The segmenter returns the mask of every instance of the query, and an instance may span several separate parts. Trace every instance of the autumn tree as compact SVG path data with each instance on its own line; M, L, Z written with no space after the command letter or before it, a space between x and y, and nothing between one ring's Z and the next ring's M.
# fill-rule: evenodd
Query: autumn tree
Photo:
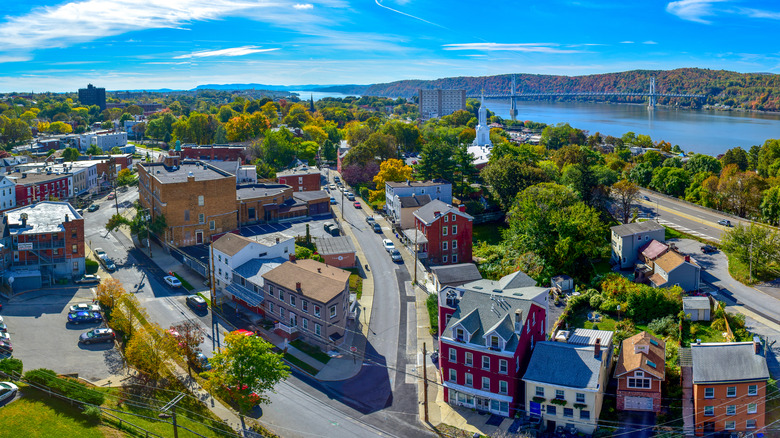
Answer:
M101 305L109 309L113 309L118 301L127 293L119 280L112 278L107 278L102 280L96 289L96 297Z
M401 182L411 179L412 172L412 168L399 159L389 159L380 163L380 168L379 172L373 179L376 189L370 193L370 202L375 202L384 200L385 194L385 182Z
M199 324L190 320L185 321L170 327L172 333L176 333L177 350L187 362L188 374L191 375L191 366L196 363L197 356L201 351L200 345L204 342L204 334Z
M625 179L624 179L612 185L612 193L613 197L617 202L618 209L617 210L618 216L624 224L628 224L631 216L631 206L637 199L639 192L639 188L636 184Z
M772 269L777 269L780 258L780 233L776 232L765 226L755 225L751 223L748 227L740 224L726 232L721 243L723 250L735 257L744 264L752 268L750 272L751 277L755 275L763 278ZM776 274L770 275L773 279Z
M151 324L135 330L125 349L125 355L127 362L141 374L152 381L157 381L163 375L165 368L165 364L172 356L176 350L176 341L171 335L155 324Z

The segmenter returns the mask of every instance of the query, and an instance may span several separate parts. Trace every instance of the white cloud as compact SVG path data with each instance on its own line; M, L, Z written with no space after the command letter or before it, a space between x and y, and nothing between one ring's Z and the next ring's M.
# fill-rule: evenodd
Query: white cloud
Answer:
M487 51L507 51L537 53L562 54L577 53L583 53L578 50L562 49L558 48L559 44L547 43L487 43L475 43L447 44L443 45L444 50L464 50Z
M752 18L758 18L767 19L780 20L780 12L769 11L757 9L747 8L741 8L737 11L742 14Z
M652 45L657 45L658 43L654 41L650 40L646 41L645 41L641 44Z
M268 52L279 50L279 48L260 48L260 46L243 46L231 48L214 50L208 50L198 51L187 54L176 56L172 59L182 59L199 58L221 56L232 57L250 55L248 54Z
M304 10L313 9L314 6L313 5L309 3L304 3L306 4L294 4L292 7L297 10Z
M382 8L417 20L439 27L447 29L446 27L441 25L424 19L389 7L382 4L382 0L375 0L375 3Z
M679 0L670 2L667 4L666 11L682 19L705 24L710 24L710 21L704 18L715 15L713 7L714 3L720 3L727 0Z
M6 63L23 62L30 61L32 57L26 56L15 56L11 55L5 56L0 55L0 63Z
M627 40L625 41L621 41L620 44L634 44L634 41Z

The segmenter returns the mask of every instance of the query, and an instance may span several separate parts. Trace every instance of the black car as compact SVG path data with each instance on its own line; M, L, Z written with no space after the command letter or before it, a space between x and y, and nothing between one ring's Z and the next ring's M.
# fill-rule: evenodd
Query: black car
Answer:
M380 233L382 232L382 228L380 224L375 222L373 226L373 229L375 233Z
M701 252L705 254L713 253L717 252L717 248L711 245L703 245L701 248Z
M98 210L99 209L99 205L95 204L93 204L89 206L87 210L89 212L93 212Z
M188 295L186 298L186 303L192 308L196 310L203 310L207 309L207 304L204 298L198 295Z
M100 342L113 342L115 338L115 334L113 330L109 328L97 328L81 334L79 338L79 342L86 344L90 344Z
M68 314L68 321L74 324L87 323L93 323L102 321L102 316L99 312L87 311L79 311L77 312L72 312Z

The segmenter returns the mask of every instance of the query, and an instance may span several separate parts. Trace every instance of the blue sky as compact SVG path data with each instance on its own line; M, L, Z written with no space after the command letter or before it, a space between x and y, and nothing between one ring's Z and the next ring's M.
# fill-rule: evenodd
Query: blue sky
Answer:
M3 1L4 16L0 20L0 91L73 91L89 82L110 89L190 88L209 83L319 84L372 83L414 78L429 79L452 76L521 73L581 75L636 69L665 69L695 67L752 72L780 73L780 47L776 43L780 20L780 5L777 1L719 0L527 0L523 1L399 0L95 0L61 1L33 0L19 2Z

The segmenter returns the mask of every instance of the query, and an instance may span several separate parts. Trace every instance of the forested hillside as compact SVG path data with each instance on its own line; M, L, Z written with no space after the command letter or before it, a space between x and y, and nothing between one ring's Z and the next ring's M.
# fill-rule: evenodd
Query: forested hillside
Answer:
M637 70L624 72L572 77L568 76L517 74L517 92L648 92L651 77L656 77L656 92L661 93L705 94L707 99L695 100L684 98L659 98L658 103L685 106L713 105L718 104L753 110L780 111L780 75L756 73L745 74L721 70L712 70L693 68L687 68L666 71L658 70ZM483 88L486 94L502 94L510 92L512 76L507 74L498 76L444 78L435 80L407 80L364 86L342 86L330 87L325 90L353 94L395 97L411 97L416 94L418 88L466 89L468 94L479 94ZM646 98L605 97L600 100L615 102L645 102ZM586 99L556 97L557 100Z

